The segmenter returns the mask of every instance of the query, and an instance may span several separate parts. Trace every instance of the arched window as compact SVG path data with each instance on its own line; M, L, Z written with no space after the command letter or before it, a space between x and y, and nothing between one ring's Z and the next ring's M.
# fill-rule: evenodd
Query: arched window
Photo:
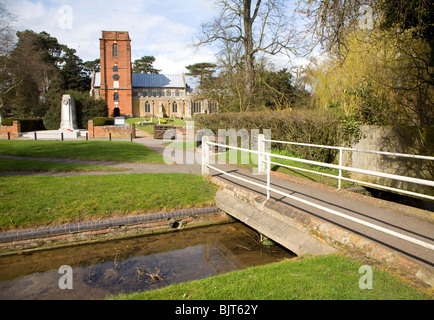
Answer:
M114 43L112 48L113 50L113 57L116 57L114 58L118 57L118 47L117 43Z
M113 72L119 72L119 69L117 65L116 64L113 68Z
M173 113L177 113L178 111L178 106L176 102L173 102L172 107L172 111Z
M114 101L117 102L119 102L119 93L117 92L115 92L113 96L114 97Z
M145 113L150 113L151 111L151 107L149 102L145 102Z
M171 90L166 90L166 96L169 97L171 96Z

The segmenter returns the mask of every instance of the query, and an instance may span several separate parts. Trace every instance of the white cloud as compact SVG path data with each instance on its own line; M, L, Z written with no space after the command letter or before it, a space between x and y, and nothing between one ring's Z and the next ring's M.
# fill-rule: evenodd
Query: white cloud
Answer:
M77 50L78 56L85 61L99 58L99 40L102 30L110 30L129 31L132 42L132 60L136 59L146 55L152 55L156 57L156 67L167 73L178 73L183 71L185 66L192 63L205 61L201 58L209 58L209 53L206 49L204 54L195 56L193 50L188 48L195 33L199 32L201 22L209 20L213 14L212 7L210 1L196 0L188 0L184 1L138 0L119 1L111 0L77 0L73 1L61 0L47 0L41 1L21 0L9 1L5 4L18 18L16 25L17 30L29 29L38 32L45 31L57 38L59 42ZM68 11L58 9L66 7L71 9L72 17L67 17ZM69 22L72 18L72 24L68 25L65 21Z

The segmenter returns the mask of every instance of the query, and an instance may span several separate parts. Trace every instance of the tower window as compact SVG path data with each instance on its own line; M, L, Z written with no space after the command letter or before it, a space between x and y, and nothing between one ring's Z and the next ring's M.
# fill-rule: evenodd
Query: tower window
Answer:
M119 69L117 65L116 64L113 68L113 72L119 72Z
M114 101L117 102L119 102L119 93L117 92L115 92L113 96L114 97Z
M112 48L113 50L113 57L118 57L118 47L117 43L114 43Z

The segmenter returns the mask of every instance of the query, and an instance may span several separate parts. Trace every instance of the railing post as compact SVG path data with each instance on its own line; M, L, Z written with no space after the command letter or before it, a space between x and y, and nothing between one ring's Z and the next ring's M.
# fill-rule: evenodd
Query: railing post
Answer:
M270 198L270 194L271 176L271 159L270 155L267 155L267 188L267 200L271 199Z
M265 138L264 134L259 134L258 137L258 174L264 174L265 172L265 157L264 155L265 149L264 136Z
M342 148L339 148L339 168L340 166L339 173L338 186L338 190L342 189L341 188L341 187L342 179L341 181L342 175L342 168L341 170L343 159L343 152Z
M208 144L209 140L209 137L207 136L203 136L202 139L202 175L204 176L208 176L209 174L209 169L207 166L209 163L209 156L210 156L209 152L209 148L210 148Z

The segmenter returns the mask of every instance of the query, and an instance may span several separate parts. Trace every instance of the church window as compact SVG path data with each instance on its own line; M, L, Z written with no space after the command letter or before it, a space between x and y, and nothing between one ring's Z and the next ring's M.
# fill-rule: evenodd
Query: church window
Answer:
M118 66L116 64L113 68L113 72L118 72L119 70Z
M179 90L176 90L175 95L176 97L180 97L180 93Z
M174 102L172 106L172 111L173 113L177 113L178 111L178 107L176 102Z
M199 113L203 112L201 110L201 102L194 102L193 107L194 113Z
M146 101L145 106L145 113L150 113L151 111L151 107L148 101L147 103Z
M171 90L166 90L166 96L169 97L171 96Z
M118 57L118 47L117 43L114 43L113 46L113 57L116 57L114 58Z
M117 92L115 92L113 96L114 97L114 101L117 102L119 102L119 93Z

